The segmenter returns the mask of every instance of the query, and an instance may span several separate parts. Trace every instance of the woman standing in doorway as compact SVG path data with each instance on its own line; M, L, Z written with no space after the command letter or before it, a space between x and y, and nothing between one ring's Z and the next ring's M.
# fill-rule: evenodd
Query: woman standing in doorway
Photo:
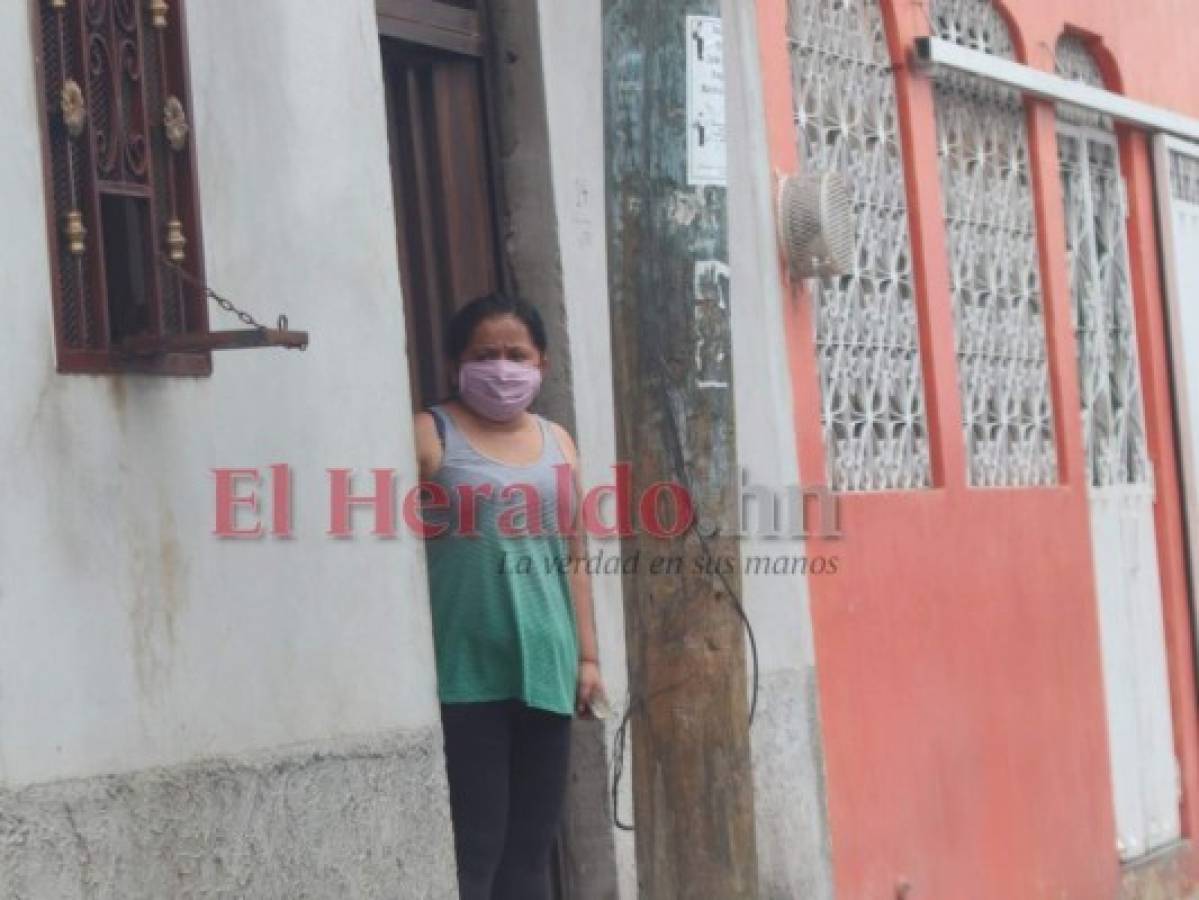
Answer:
M561 507L577 508L576 497L560 498L563 483L577 496L577 452L565 429L528 411L548 365L546 329L537 310L521 300L498 294L478 299L460 310L449 325L446 350L453 372L454 398L415 416L415 432L422 480L440 488L441 496L424 511L424 521L447 532L426 542L441 712L461 900L538 900L549 897L549 858L562 813L568 775L572 716L591 717L604 701L581 530L558 528ZM569 466L571 478L560 478L561 466Z

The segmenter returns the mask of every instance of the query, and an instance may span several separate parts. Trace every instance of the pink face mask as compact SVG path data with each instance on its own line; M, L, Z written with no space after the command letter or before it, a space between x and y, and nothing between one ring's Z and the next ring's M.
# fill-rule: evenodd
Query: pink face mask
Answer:
M458 396L467 406L482 417L498 422L507 422L513 420L530 405L539 392L542 380L541 371L537 367L502 359L467 362L460 367L458 377Z

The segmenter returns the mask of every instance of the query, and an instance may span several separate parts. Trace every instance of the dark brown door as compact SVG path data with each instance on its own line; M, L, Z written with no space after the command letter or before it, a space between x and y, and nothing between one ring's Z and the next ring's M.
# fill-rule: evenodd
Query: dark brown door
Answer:
M447 365L441 348L447 321L456 309L473 299L497 289L501 283L493 183L489 154L482 63L474 57L387 38L383 42L398 245L408 335L408 353L414 408L420 409L445 397L448 388Z

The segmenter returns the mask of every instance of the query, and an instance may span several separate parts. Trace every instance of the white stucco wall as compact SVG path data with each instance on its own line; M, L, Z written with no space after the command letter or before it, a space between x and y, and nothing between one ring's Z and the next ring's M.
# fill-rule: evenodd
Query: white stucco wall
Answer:
M603 124L603 33L600 2L564 3L559 0L538 0L553 180L572 370L577 436L583 480L588 487L611 483L617 457L608 287ZM607 723L608 757L611 761L613 737L628 698L628 679L621 575L600 574L591 578L604 681L617 714ZM635 846L632 832L613 829L621 898L637 897ZM619 797L621 821L633 820L631 742L626 745L625 769ZM619 539L591 540L590 553L620 556Z
M787 486L800 484L788 359L783 327L783 288L780 280L774 209L774 183L769 167L754 7L725 0L724 8L729 114L729 234L734 300L732 305L738 452L739 462L754 484L775 488L782 495ZM756 615L770 625L757 635L760 662L767 668L809 665L814 662L806 576L748 574L744 580L745 591ZM804 554L806 545L799 541L756 538L743 542L742 554L773 556ZM750 503L747 518L751 524L759 511Z
M783 304L790 301L781 284L774 212L774 180L769 165L755 4L723 0L729 127L729 232L732 296L731 305L738 457L751 482L783 492L790 485L824 481L818 474L799 472L789 368L783 324ZM808 583L805 575L745 574L742 585L745 610L753 628L758 650L758 706L752 730L757 845L761 897L832 898L832 887ZM805 542L786 539L749 538L741 543L742 557L801 557L808 551Z
M405 486L414 482L406 368L377 37L372 0L205 0L188 4L195 125L208 279L215 288L267 318L284 311L314 339L307 353L259 350L216 354L214 375L202 379L59 375L54 372L48 256L28 3L0 3L0 199L0 290L7 317L0 355L0 716L0 786L92 775L334 737L436 725L435 678L420 544L409 538L388 542L369 537L367 516L355 519L363 536L343 543L327 538L327 467L396 467ZM294 465L296 539L225 542L213 538L213 466L267 466L281 461ZM237 327L214 309L213 327Z

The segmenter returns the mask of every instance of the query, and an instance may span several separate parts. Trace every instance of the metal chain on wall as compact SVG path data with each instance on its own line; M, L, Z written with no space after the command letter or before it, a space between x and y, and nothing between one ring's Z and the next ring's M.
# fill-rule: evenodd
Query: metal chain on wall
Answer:
M814 285L816 343L822 394L822 415L830 486L840 492L921 488L931 484L929 447L897 105L881 10L877 0L792 0L789 25L798 138L805 169L841 172L852 185L857 226L857 264L852 275L821 280Z
M941 179L953 292L959 387L969 464L969 483L975 486L1029 486L1054 484L1057 479L1057 463L1035 219L1025 109L1018 92L962 74L939 73L934 87ZM930 17L938 36L973 49L1014 60L1014 48L1004 20L989 0L931 0Z

